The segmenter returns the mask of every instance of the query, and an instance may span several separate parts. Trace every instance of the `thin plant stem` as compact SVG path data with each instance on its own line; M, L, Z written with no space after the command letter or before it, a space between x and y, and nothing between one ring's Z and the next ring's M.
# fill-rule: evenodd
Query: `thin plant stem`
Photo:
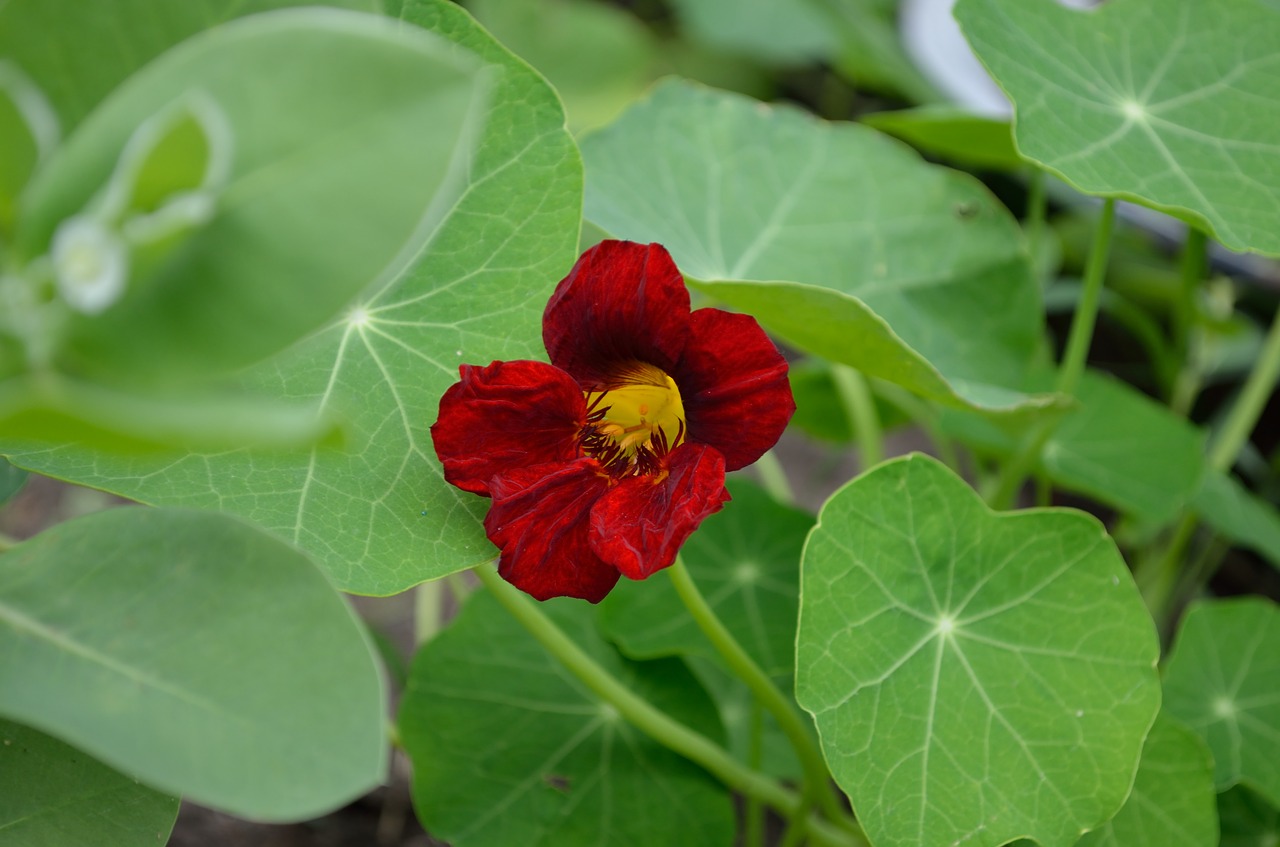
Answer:
M415 644L420 646L442 629L444 593L449 590L445 580L436 580L419 584L414 590L413 612L414 616L414 636Z
M814 807L812 797L806 792L803 799L802 807L805 811L800 815L795 816L788 824L779 843L779 847L799 847L804 841L806 830L800 823Z
M794 505L796 501L793 488L790 484L783 465L773 450L769 450L758 459L755 465L762 484L765 489L776 501L785 505Z
M747 684L758 701L775 719L795 750L803 769L805 781L818 806L828 818L841 824L862 838L861 830L846 813L831 785L829 773L820 750L814 745L807 726L797 709L750 656L719 619L693 581L680 556L668 570L671 581L694 621L708 638L732 671Z
M754 797L746 797L744 813L745 823L743 840L746 847L764 847L764 809L762 803ZM762 760L763 725L763 711L758 702L753 700L749 709L749 734L748 765L755 770L761 770Z
M773 779L738 762L725 749L699 733L676 721L628 688L584 651L540 609L532 599L504 581L488 563L472 570L497 600L557 661L603 701L614 707L623 718L657 742L701 766L730 788L757 799L787 816L799 814L803 807L802 797ZM805 823L810 839L821 847L866 847L866 842L816 817L810 817Z
M1108 197L1103 204L1087 264L1080 301L1075 311L1055 386L1057 392L1073 396L1083 374L1096 322L1100 297L1109 255L1114 220L1115 200ZM1024 440L1020 448L1002 468L998 482L988 502L994 508L1000 510L1009 508L1053 432L1056 420L1039 424Z
M1189 224L1180 257L1180 285L1173 312L1173 343L1180 366L1185 369L1190 346L1189 342L1195 321L1196 297L1207 271L1207 237L1204 232Z
M1028 190L1026 219L1025 226L1028 246L1038 282L1041 278L1044 268L1042 267L1045 225L1047 208L1046 185L1046 176L1043 170L1033 166L1028 176Z
M862 468L867 469L880 463L884 456L883 434L872 396L866 380L858 371L846 365L832 364L832 376L842 405L853 428Z
M955 471L960 472L959 457L954 443L942 429L936 408L898 385L882 380L876 380L874 389L888 401L906 413L928 436L941 460Z

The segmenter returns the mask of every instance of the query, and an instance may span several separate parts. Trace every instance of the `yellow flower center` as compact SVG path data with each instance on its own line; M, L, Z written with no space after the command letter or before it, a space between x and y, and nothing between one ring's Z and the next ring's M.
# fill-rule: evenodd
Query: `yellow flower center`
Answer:
M598 391L585 392L589 413L589 421L583 435L583 448L596 458L613 474L623 476L633 473L651 473L657 469L657 460L683 442L685 434L685 415L680 393L674 381L661 369L647 363L637 363L617 373L614 382Z

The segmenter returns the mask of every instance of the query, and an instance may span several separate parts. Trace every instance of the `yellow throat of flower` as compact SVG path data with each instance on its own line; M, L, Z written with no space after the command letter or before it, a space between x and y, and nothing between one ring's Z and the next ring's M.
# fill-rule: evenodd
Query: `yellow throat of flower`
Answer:
M590 435L584 439L584 447L614 473L651 472L654 459L672 450L683 442L685 434L685 414L678 386L664 371L650 364L637 363L616 374L615 382L603 390L585 392L590 416Z

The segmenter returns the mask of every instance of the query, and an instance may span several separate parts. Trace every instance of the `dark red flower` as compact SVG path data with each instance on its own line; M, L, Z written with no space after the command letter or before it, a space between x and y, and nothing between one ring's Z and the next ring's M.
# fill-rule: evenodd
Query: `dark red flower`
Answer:
M725 473L751 464L776 442L794 411L785 361L753 318L709 308L691 311L688 291L669 253L660 245L607 240L584 253L553 294L544 313L543 336L552 364L530 361L494 362L486 367L462 365L460 381L444 392L432 436L447 482L494 500L484 527L501 552L498 570L505 579L538 599L570 595L598 603L622 575L640 580L672 563L681 545L703 520L730 498L724 487Z

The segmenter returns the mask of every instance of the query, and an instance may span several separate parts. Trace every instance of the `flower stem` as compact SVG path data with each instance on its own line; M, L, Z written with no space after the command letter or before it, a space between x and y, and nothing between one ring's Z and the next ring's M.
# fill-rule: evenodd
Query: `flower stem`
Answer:
M1099 302L1109 254L1114 218L1115 200L1107 197L1103 204L1086 268L1081 297L1074 314L1055 387L1056 392L1073 396L1083 374L1097 316ZM1023 441L1020 448L1002 468L996 488L988 502L994 509L1001 510L1009 508L1054 430L1055 422L1039 424Z
M808 789L826 816L862 838L861 831L844 810L831 784L828 770L820 750L814 745L807 726L794 705L777 687L769 677L749 655L719 619L693 581L681 557L677 556L675 563L667 571L677 592L694 620L735 674L747 684L757 699L774 717L795 750L802 766Z
M853 428L859 451L860 464L864 470L879 464L884 456L883 435L873 399L866 380L861 373L846 365L832 364L832 375L838 394L849 421Z
M745 804L744 815L745 823L743 841L746 847L764 847L764 809L760 801L753 797L747 797ZM752 701L749 710L749 736L748 765L755 770L761 770L763 731L763 712L758 702Z
M773 450L769 450L756 461L755 466L762 485L774 500L784 505L795 505L795 500L794 492L786 475L785 469Z
M703 767L727 786L747 796L756 798L789 817L802 808L802 798L776 781L739 763L727 751L704 736L676 721L633 692L588 655L541 610L533 600L504 581L489 564L475 567L473 572L498 601L557 661L604 701L615 707L626 720L656 741ZM865 847L865 840L854 838L816 817L805 821L810 840L823 847Z

